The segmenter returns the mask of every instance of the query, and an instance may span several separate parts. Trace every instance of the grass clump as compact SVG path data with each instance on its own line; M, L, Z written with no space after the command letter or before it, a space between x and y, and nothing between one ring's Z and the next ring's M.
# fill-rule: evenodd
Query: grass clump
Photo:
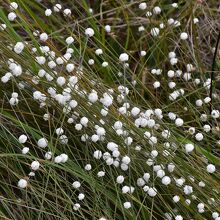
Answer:
M1 94L0 131L1 219L10 219L147 219L219 219L220 208L219 203L220 181L219 170L220 163L219 154L220 137L219 126L219 91L217 87L219 71L218 25L218 9L215 1L207 3L202 1L181 1L175 4L168 1L151 1L146 3L139 1L84 1L40 1L19 0L1 3L0 12L0 60Z

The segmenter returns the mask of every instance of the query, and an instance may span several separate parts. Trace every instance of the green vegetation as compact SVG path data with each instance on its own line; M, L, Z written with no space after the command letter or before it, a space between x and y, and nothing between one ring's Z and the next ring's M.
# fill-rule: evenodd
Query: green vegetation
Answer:
M122 219L159 220L220 219L220 174L220 127L220 93L218 88L220 47L216 48L218 44L219 20L219 7L217 1L190 1L182 0L175 3L167 0L155 1L138 1L112 0L98 1L78 0L74 1L36 0L16 0L16 2L0 1L0 184L0 219L49 219L94 219L105 220Z

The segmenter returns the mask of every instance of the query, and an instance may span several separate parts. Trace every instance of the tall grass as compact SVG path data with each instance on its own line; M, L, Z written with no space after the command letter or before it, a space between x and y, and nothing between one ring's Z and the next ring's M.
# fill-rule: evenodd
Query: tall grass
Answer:
M2 219L145 219L218 219L219 205L220 180L219 171L220 162L219 155L220 136L219 127L219 92L217 88L219 69L219 48L214 59L214 51L217 44L219 11L215 1L178 1L177 8L168 1L149 1L146 8L142 1L69 1L60 1L62 9L58 12L54 8L56 1L39 1L17 0L18 8L11 2L0 2L0 98L1 109L0 114L0 182L1 202L0 215ZM93 29L94 36L88 36L87 31ZM65 15L66 9L71 9L71 15ZM127 55L128 60L121 60L122 54ZM66 39L71 36L75 41L70 43ZM214 71L211 67L214 61L216 65ZM216 75L211 81L211 73Z

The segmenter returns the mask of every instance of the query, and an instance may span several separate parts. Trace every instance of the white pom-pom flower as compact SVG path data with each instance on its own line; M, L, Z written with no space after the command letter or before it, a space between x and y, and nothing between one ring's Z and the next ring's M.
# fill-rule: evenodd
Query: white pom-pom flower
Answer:
M216 170L215 166L212 164L208 164L206 170L207 168L207 172L210 173L214 173Z
M187 40L188 38L188 34L186 32L182 32L180 35L180 39L183 40Z
M38 170L40 166L40 163L37 161L33 161L31 164L31 169L34 170Z
M95 33L93 29L91 28L87 28L85 31L85 35L89 37L92 37L94 34Z
M27 136L23 134L24 135L19 136L19 140L18 138L19 142L19 143L24 144L27 140Z
M185 144L185 149L186 153L189 153L193 151L194 149L194 145L189 143L187 144Z
M37 144L40 148L44 148L47 147L48 143L47 139L45 138L40 138L37 143Z
M27 186L27 180L23 179L20 179L18 182L18 187L21 188L26 188Z
M125 62L128 61L129 57L127 53L122 53L121 55L120 53L119 59L121 62Z

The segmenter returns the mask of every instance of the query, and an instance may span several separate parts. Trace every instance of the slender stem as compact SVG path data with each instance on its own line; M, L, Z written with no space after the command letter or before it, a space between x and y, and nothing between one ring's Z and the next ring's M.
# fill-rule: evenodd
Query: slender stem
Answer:
M84 45L83 51L81 55L80 61L79 68L81 68L83 63L85 53L88 42L88 38L89 38L87 35L86 41Z
M212 107L212 100L213 86L213 82L215 79L214 70L215 72L215 66L216 62L215 62L217 55L219 42L220 40L220 30L218 36L217 40L214 54L212 63L211 76L211 82L210 89L210 93L209 97L211 98L210 105L210 113L211 115Z

